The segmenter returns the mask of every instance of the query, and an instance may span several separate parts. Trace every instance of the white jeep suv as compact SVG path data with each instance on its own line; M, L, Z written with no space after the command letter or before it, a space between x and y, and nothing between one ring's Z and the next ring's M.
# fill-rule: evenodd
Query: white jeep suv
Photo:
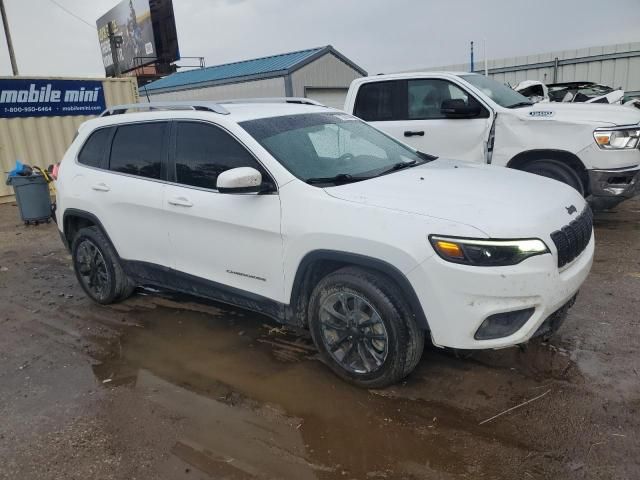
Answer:
M416 151L353 116L300 98L263 101L141 104L116 107L83 124L62 161L57 182L57 221L64 242L69 246L78 280L90 298L104 304L123 300L139 285L160 287L240 306L293 326L309 328L319 352L336 374L363 387L379 387L394 383L411 372L419 361L427 332L436 346L464 349L498 348L518 344L556 330L590 270L594 249L591 212L579 192L559 182L520 171L435 158Z

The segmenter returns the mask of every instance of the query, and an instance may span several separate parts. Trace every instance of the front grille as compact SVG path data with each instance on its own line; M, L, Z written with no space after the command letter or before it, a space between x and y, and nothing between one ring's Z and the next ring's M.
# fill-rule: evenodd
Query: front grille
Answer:
M571 223L552 233L551 237L558 251L558 267L560 268L571 262L582 253L588 244L591 238L593 225L593 215L588 205L583 212L575 219Z

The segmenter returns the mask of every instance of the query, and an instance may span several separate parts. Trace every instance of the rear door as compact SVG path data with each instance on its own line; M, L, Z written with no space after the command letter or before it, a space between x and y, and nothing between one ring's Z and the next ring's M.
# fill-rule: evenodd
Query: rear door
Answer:
M170 266L165 214L163 207L163 198L165 183L169 123L165 121L126 124L110 127L105 156L100 169L92 170L86 182L88 199L94 204L98 216L122 259L165 266Z
M382 130L423 152L441 157L477 162L486 162L486 144L491 124L491 113L476 98L460 86L448 80L432 78L417 78L408 80L399 80L365 83L360 87L356 100L354 114L371 123ZM443 101L458 99L468 105L481 105L481 114L473 118L448 118L441 110Z
M280 200L278 194L221 194L216 189L217 175L229 169L239 167L253 167L261 172L264 180L270 176L251 153L229 131L210 123L184 120L174 122L169 176L172 182L167 188L165 203L170 240L177 270L185 274L212 282L211 287L234 294L233 288L281 301L283 293L282 241L280 229Z

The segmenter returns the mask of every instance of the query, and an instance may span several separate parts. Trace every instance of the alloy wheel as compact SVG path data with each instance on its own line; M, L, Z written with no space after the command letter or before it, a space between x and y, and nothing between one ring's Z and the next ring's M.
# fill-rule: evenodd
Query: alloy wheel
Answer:
M360 374L366 374L374 372L381 368L387 358L389 341L386 327L379 314L370 302L355 293L347 292L338 292L330 295L323 300L320 306L319 317L323 343L327 351L331 356L341 367L350 372Z
M96 298L102 298L107 295L110 287L110 277L105 260L101 252L93 242L85 238L78 246L76 250L76 267L81 280L85 287Z

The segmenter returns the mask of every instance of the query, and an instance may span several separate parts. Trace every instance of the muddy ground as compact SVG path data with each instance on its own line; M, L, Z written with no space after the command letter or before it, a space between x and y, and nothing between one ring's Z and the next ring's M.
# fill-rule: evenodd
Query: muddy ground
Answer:
M594 267L563 327L549 343L531 342L527 348L475 353L470 357L429 347L416 371L402 384L380 391L361 390L340 381L317 359L310 340L282 329L263 316L214 304L203 305L184 298L139 294L118 306L100 307L88 300L78 286L54 225L22 226L15 205L0 205L0 478L15 479L454 479L565 479L640 479L640 201L632 201L611 212L596 216L597 251ZM481 425L482 421L529 400L534 401Z

